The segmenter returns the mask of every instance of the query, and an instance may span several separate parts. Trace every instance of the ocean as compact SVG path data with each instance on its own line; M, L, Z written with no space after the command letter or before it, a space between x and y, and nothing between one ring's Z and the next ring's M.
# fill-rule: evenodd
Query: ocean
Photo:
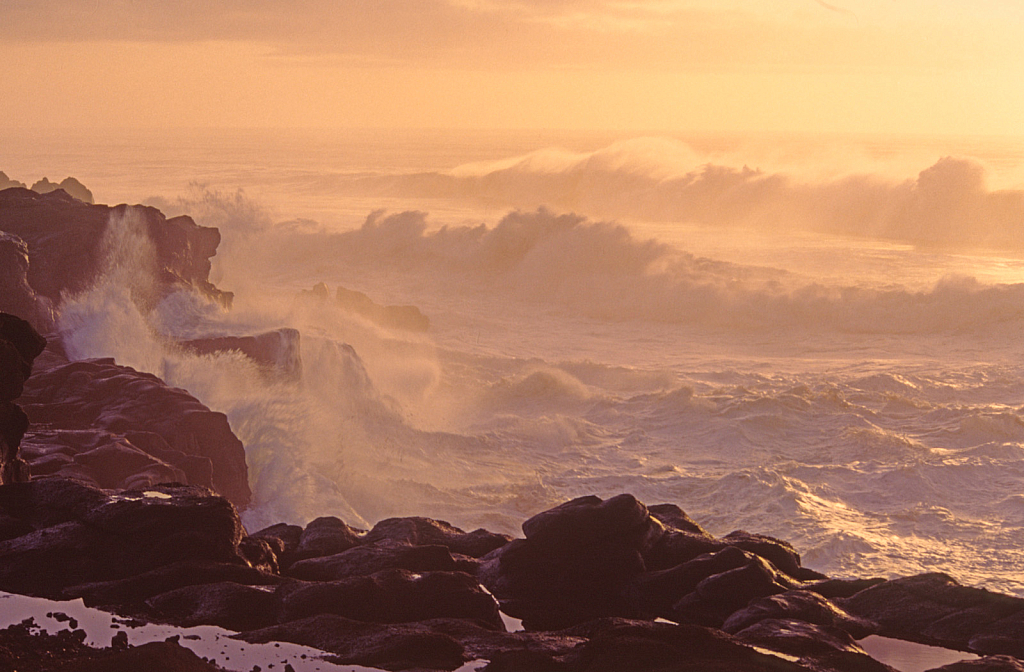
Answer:
M1024 140L1011 138L626 134L546 131L299 131L257 130L100 133L28 132L0 131L0 170L23 182L75 176L103 203L146 203L220 229L223 237L210 279L236 296L230 311L187 293L172 294L151 312L133 305L130 287L151 277L144 237L126 217L108 232L115 269L85 294L66 298L59 324L74 358L109 356L188 390L213 409L224 412L246 448L254 503L242 516L248 530L332 514L363 528L390 516L421 515L517 535L524 519L574 496L631 493L647 504L674 502L716 535L743 528L793 542L806 565L835 576L885 576L943 570L965 583L1024 596ZM302 377L271 376L238 354L190 355L173 346L175 340L223 334L251 334L282 327L301 331ZM427 332L384 326L333 301L338 286L364 293L379 305L415 305L431 322ZM333 298L321 303L299 294L325 282Z

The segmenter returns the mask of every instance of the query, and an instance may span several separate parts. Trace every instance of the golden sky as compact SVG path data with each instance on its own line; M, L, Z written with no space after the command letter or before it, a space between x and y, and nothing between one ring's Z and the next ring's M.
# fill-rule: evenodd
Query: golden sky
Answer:
M1 0L0 7L0 114L8 127L331 127L576 128L651 131L824 131L1019 135L1024 117L1024 2L1009 0L388 0Z

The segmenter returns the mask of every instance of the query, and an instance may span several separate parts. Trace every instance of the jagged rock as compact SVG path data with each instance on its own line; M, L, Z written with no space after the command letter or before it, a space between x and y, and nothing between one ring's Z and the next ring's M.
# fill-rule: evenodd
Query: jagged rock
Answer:
M229 582L238 584L275 586L283 582L280 577L237 563L183 561L161 566L143 573L116 580L81 584L65 588L60 599L82 599L87 606L124 605L139 604L154 596L184 587Z
M372 543L382 540L387 540L414 545L439 545L447 547L450 551L475 558L479 558L511 541L511 537L487 531L481 528L468 533L443 521L420 517L387 518L377 523L363 538L363 543Z
M283 606L281 616L282 621L296 620L318 614L328 613L370 622L389 623L407 622L442 617L473 619L496 629L504 628L494 598L483 589L472 576L459 572L428 572L419 574L400 569L380 571L370 575L328 582L283 584L278 590Z
M31 424L46 427L36 432L30 431L25 440L36 460L48 459L47 473L81 477L106 487L144 486L168 477L214 489L242 509L251 501L244 448L231 430L224 413L213 412L184 390L170 387L155 376L116 364L109 358L55 364L50 369L37 371L26 383L21 401ZM110 459L112 451L131 461L138 469L136 473ZM57 453L67 456L71 462L52 459ZM115 446L92 453L105 444Z
M0 313L0 484L23 482L29 480L29 468L21 453L21 443L29 424L27 414L13 401L22 395L25 383L31 373L34 360L45 348L46 342L27 321L6 313Z
M338 286L336 294L336 303L344 309L357 314L387 328L424 332L429 329L429 320L417 307L409 305L381 305L374 302L365 294Z
M428 626L418 623L383 625L357 621L330 614L321 614L316 616L239 634L236 638L252 643L283 641L317 648L335 654L328 661L343 664L371 666L388 670L429 669L453 670L467 660L463 647L451 636L432 631Z
M80 584L121 579L175 562L244 563L237 550L242 530L236 511L228 501L200 487L163 485L145 491L128 491L112 494L66 479L45 479L0 486L0 513L30 524L34 531L0 543L0 590L58 598L66 588Z
M877 633L879 626L871 621L854 616L841 609L818 594L805 590L793 590L787 592L762 598L749 603L746 607L732 614L721 627L723 631L735 634L765 619L790 619L843 630L855 639L861 639L869 635Z
M881 628L878 634L922 643L984 654L1003 654L1024 658L1024 599L963 586L946 574L930 573L887 581L836 602L851 613L878 623Z
M13 179L9 177L2 171L0 171L0 190L18 187L19 188L27 188L25 183Z
M0 191L0 230L16 235L27 244L29 258L28 283L34 290L58 305L65 294L72 295L89 288L105 270L106 252L103 248L104 234L112 217L124 217L129 211L129 206L110 207L85 203L70 196L63 189L42 194L26 189L15 188ZM165 218L156 208L132 206L131 213L139 219L142 231L152 243L157 284L152 295L135 297L144 305L153 305L168 292L180 288L192 288L226 305L230 303L231 295L218 289L209 281L210 261L220 241L219 230L199 226L189 217Z
M675 617L674 605L685 596L694 591L701 582L708 577L745 566L753 555L734 547L726 547L716 552L705 554L670 569L648 572L638 575L625 590L637 616L651 618L661 617L670 619Z
M53 328L54 320L52 304L49 300L39 296L28 282L29 257L27 244L18 236L0 230L0 311L15 315L29 321L37 330L48 332Z
M233 351L240 352L267 369L289 377L300 377L302 368L299 330L288 328L282 328L256 335L240 336L220 336L182 341L178 344L188 351L199 354L209 354Z
M415 546L385 540L372 544L357 546L338 554L299 561L291 565L287 571L288 576L309 581L329 581L368 575L383 569L404 569L412 572L455 571L459 568L448 548L439 545L425 546Z
M759 556L748 554L747 561L743 566L712 575L701 581L693 591L679 600L673 607L674 620L719 628L730 615L746 606L754 599L785 592L797 586L791 580Z
M579 498L538 514L522 524L527 539L512 541L484 557L478 572L480 579L500 601L505 612L522 620L527 629L558 629L603 616L629 616L633 610L624 594L626 585L646 569L641 553L650 548L664 532L664 526L649 514L645 506L630 495L621 495L604 501L594 496Z
M74 177L67 177L59 183L54 183L43 177L31 186L31 190L41 194L47 194L55 191L59 189L76 199L91 204L94 202L92 192Z
M360 543L360 535L362 531L351 527L336 517L332 516L325 516L313 520L301 531L295 551L286 558L285 563L289 565L300 560L337 554L352 548Z
M163 620L185 627L200 625L214 625L237 631L259 629L277 623L277 612L280 606L278 598L273 592L232 582L186 586L151 597L145 601L151 612Z

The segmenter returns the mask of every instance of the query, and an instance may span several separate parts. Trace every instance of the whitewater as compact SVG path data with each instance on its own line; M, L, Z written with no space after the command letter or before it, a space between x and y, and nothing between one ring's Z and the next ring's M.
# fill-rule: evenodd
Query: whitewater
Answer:
M110 224L107 274L91 291L65 299L59 326L72 358L108 356L184 388L227 418L245 447L255 503L242 515L248 530L332 514L363 528L389 516L421 515L517 535L523 519L574 496L631 493L648 504L674 502L716 535L743 528L789 540L812 568L837 576L893 576L941 570L968 584L1024 595L1024 143L1013 139L693 137L539 133L292 133L260 131L106 138L6 139L2 170L24 181L73 175L92 189L99 202L147 203L222 230L211 280L236 296L230 310L180 291L150 310L137 306L131 295L154 274L145 236L129 215ZM256 334L283 326L301 332L301 377L270 374L237 353L199 356L182 351L174 342L207 336ZM379 305L415 305L431 322L427 332L377 322L334 300L338 286L363 293ZM302 293L325 282L328 300Z

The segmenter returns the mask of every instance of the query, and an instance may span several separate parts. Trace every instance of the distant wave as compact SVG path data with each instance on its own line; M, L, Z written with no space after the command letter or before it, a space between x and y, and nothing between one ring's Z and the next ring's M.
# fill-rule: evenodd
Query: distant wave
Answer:
M794 328L874 334L914 334L984 330L1024 322L1024 284L984 284L968 276L949 276L921 291L895 285L881 287L826 285L781 270L723 262L691 254L657 241L640 239L623 226L543 209L511 212L493 226L449 226L433 231L424 212L372 213L359 229L341 233L279 232L271 248L276 264L344 265L354 268L391 267L393 273L408 273L438 286L451 285L485 290L514 299L552 305L569 314L612 321L642 320L700 326L756 330Z
M908 180L867 172L812 178L800 176L791 171L755 168L702 157L683 142L662 138L642 138L613 144L595 152L579 153L551 148L504 160L469 164L450 171L395 175L345 175L323 180L322 188L354 193L408 197L466 199L493 205L530 209L543 205L597 216L775 230L794 229L883 239L937 247L974 247L1024 250L1024 189L990 189L984 165L971 158L946 156Z

